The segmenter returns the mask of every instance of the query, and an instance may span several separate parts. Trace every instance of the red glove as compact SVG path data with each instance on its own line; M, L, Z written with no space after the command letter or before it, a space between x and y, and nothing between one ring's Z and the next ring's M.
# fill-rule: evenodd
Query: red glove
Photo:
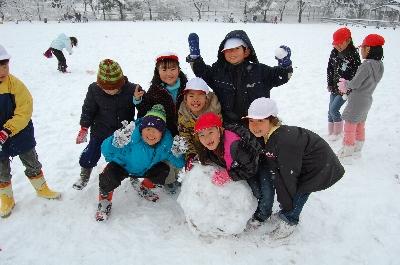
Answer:
M82 127L81 128L76 139L76 144L80 144L84 142L88 142L87 141L88 128Z
M195 160L196 155L194 154L189 154L186 160L185 167L185 171L187 172L191 170L193 168L193 164Z
M9 135L5 130L1 130L0 133L0 145L3 145L7 140L9 136Z
M231 179L226 169L215 170L213 177L212 178L212 183L218 186L222 186L227 183L231 181Z

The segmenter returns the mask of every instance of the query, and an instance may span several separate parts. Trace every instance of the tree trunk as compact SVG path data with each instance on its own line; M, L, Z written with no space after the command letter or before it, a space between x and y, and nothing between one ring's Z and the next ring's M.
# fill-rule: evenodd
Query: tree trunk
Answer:
M266 22L267 20L267 10L263 10L262 12L263 16L263 22Z

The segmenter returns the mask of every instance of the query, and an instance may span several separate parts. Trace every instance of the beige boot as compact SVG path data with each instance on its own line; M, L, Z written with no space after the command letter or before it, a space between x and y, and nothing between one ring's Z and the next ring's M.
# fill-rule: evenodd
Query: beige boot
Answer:
M43 173L41 173L37 176L29 178L30 181L36 191L38 196L41 197L48 199L58 199L61 197L61 193L53 191L48 187L45 179L44 178Z
M0 183L0 201L1 205L0 210L0 217L4 218L8 217L11 213L15 205L15 200L14 202L12 187L10 182L6 182L8 183Z
M355 145L343 145L343 146L339 151L337 155L339 159L347 157L351 157L353 155L355 147Z

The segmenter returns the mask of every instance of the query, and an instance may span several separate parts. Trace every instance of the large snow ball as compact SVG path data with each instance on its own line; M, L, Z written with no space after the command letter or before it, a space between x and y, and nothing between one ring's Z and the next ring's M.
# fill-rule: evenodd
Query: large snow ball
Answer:
M186 220L191 231L200 236L209 236L214 237L238 234L242 232L246 227L247 221L251 218L257 207L257 201L246 181L232 181L222 186L216 186L211 181L212 175L216 168L212 166L204 166L197 163L191 171L183 174L181 191L177 200L184 212Z

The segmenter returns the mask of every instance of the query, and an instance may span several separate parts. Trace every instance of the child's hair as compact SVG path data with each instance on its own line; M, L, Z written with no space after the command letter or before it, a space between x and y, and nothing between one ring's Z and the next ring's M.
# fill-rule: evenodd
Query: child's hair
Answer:
M282 121L277 117L273 116L271 116L267 118L272 125L274 126L278 126L282 125Z
M77 46L78 45L78 41L76 37L70 37L71 42L72 46Z
M373 46L372 48L371 46L368 54L366 58L367 59L382 60L383 56L383 47L381 46Z
M153 77L151 81L151 85L159 85L163 82L162 81L159 74L159 67L165 68L178 67L179 69L179 73L178 78L180 78L181 82L185 83L187 82L187 78L186 76L181 70L179 63L179 61L172 59L165 59L158 61L155 66Z
M9 63L9 59L3 59L5 60L0 60L0 65L5 65Z

